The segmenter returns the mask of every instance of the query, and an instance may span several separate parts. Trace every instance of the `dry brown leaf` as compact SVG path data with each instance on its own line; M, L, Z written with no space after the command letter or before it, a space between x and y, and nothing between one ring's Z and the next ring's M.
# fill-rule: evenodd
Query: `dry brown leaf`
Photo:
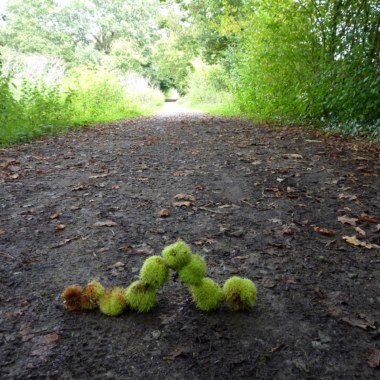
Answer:
M13 311L5 312L3 316L4 319L8 321L12 321L18 318L24 314L21 310L16 310L18 311Z
M60 214L61 213L56 213L52 215L49 217L52 221L53 220L59 218Z
M335 231L331 229L315 226L313 228L315 232L317 232L321 234L331 236L335 234Z
M188 353L191 351L187 348L183 347L178 347L168 354L163 358L165 361L172 362L178 357Z
M188 201L193 202L195 201L195 197L192 195L181 193L180 193L174 196L174 198L175 200L180 201Z
M380 367L380 350L376 349L373 349L370 354L367 361L368 365L372 368L376 368Z
M172 204L176 207L189 207L193 204L189 201L178 201L180 202L175 202Z
M90 178L88 179L94 179L103 178L113 175L117 173L116 171L112 171L110 172L101 174L88 177Z
M44 338L44 343L49 344L51 344L57 342L59 339L59 335L55 332L47 334Z
M380 246L359 240L355 235L351 236L344 236L341 238L345 241L350 244L358 247L362 247L367 249L380 248Z
M203 238L194 242L194 245L200 246L207 245L205 244L209 245L217 243L217 241L213 239L207 238Z
M343 193L340 193L338 196L339 199L343 199L351 201L357 200L357 196L356 195L352 195Z
M74 186L73 187L72 191L79 191L87 189L88 186L86 182L80 182L80 183Z
M360 328L366 330L369 328L374 329L376 328L372 322L365 319L361 319L353 317L343 317L342 320L351 326Z
M368 214L364 212L361 212L358 217L360 221L362 221L372 223L376 223L374 224L380 223L380 220L375 217Z
M184 177L190 175L194 173L194 170L190 169L181 169L179 170L174 172L171 174L175 177Z
M264 279L262 282L262 286L266 287L264 288L268 288L270 289L275 287L276 285L275 281L268 279Z
M105 221L99 221L93 224L93 227L110 227L117 226L117 223L109 220Z
M357 218L351 218L346 215L344 215L339 217L338 216L338 221L342 223L343 224L347 224L355 227L358 220Z
M27 323L23 323L20 327L20 329L18 333L18 336L22 338L20 339L24 342L28 341L34 337L34 334L32 334L32 327L31 322L25 322Z
M274 353L280 350L286 346L284 345L286 344L282 343L281 344L277 346L272 348L270 351L270 353Z
M169 217L170 215L170 210L166 208L162 209L161 209L159 213L160 217L165 218L165 217Z
M359 227L355 227L355 231L359 233L360 235L365 236L366 236L366 232L362 229Z
M299 154L285 154L281 156L284 158L287 159L303 159L303 156Z
M59 223L55 225L55 229L56 231L60 231L66 228L66 225L61 223Z

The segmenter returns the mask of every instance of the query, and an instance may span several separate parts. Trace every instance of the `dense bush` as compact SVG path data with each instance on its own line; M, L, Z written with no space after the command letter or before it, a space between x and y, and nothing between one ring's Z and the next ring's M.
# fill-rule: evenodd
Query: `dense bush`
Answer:
M201 42L204 57L210 63L211 56L225 67L230 90L241 112L257 120L278 120L286 122L311 122L316 125L337 129L350 134L363 133L373 137L377 136L380 116L380 60L379 5L377 0L354 1L350 0L279 0L198 0L189 2L182 2L203 35L218 37L207 40L207 44ZM221 46L217 41L224 41Z
M11 73L11 66L8 61L8 74L1 70L0 81L0 144L29 140L34 137L64 129L74 125L102 121L119 119L139 115L150 112L164 101L164 97L161 92L151 87L145 79L135 74L129 74L129 76L119 77L117 73L111 73L105 70L73 69L64 76L57 77L53 80L43 79L49 77L47 68L39 77L25 78L29 73L22 64L19 72Z
M194 70L189 77L189 88L185 98L185 101L191 106L210 112L226 114L235 114L239 111L232 106L233 99L228 89L226 81L226 74L224 68L219 65L208 65L199 61L194 64Z

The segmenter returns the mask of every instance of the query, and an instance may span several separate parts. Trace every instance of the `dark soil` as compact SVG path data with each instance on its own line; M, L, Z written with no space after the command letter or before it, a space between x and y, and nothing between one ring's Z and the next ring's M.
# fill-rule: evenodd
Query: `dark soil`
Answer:
M0 379L48 378L62 379L379 379L380 343L380 159L378 146L343 140L334 136L324 137L302 128L258 126L244 120L193 113L147 117L90 127L6 149L0 150L0 261ZM258 287L258 299L252 311L236 313L223 306L218 311L207 313L197 310L186 288L175 275L160 292L158 307L146 314L128 312L117 318L107 317L98 312L70 312L64 309L60 295L67 284L85 284L97 276L105 286L126 286L136 279L144 259L181 237L207 259L207 274L221 284L233 274L251 278ZM178 193L192 195L195 199L190 206L173 205ZM161 218L160 210L168 208L171 216ZM361 242L344 239L355 235Z

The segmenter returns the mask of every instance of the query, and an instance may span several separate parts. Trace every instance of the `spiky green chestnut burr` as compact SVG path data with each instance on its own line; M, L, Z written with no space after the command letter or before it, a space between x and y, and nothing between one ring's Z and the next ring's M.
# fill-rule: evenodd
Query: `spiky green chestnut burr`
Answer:
M82 306L82 296L83 290L82 286L76 285L71 285L66 287L61 295L64 301L64 307L68 310L72 311L81 310Z
M206 263L204 259L199 255L195 254L191 256L190 262L178 271L179 276L182 281L183 282L190 285L195 285L199 284L204 277L206 272Z
M210 278L205 277L207 278L203 278L199 284L191 286L190 290L197 307L203 311L210 311L218 307L223 297L223 293L222 290L218 284Z
M237 276L233 276L225 282L223 289L224 297L226 301L233 310L238 311L250 309L254 305L257 295L257 290L255 284L250 280L246 278L242 278Z
M182 240L178 240L177 242L170 245L165 248L162 252L162 256L163 256L168 267L178 271L190 262L191 256L191 250L189 246Z
M114 287L116 288L111 288L106 290L99 300L99 307L102 313L111 316L117 316L123 313L126 307L125 293L125 289L118 287Z
M166 264L165 260L160 256L151 256L145 260L143 265L140 271L140 278L142 282L149 285L154 288L159 288L163 286L167 280L169 275L169 269Z
M156 304L157 298L155 288L139 280L134 282L129 286L125 292L125 298L127 303L130 308L136 310L140 312L147 312L153 308Z
M98 306L98 302L100 298L104 293L105 289L99 281L94 279L84 288L81 297L81 308L85 310L92 310L97 308Z

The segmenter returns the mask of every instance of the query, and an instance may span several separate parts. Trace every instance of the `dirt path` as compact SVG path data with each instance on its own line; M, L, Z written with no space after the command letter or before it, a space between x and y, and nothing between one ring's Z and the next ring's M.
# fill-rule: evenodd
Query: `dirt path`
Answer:
M246 121L197 113L175 113L168 110L155 116L96 126L0 151L0 379L50 378L58 379L374 379L379 377L380 323L380 212L379 149L369 145L359 147L331 137L328 141L301 129L258 127ZM118 318L105 317L99 313L74 313L63 310L60 294L65 285L76 283L84 284L96 276L106 285L129 285L137 276L143 260L181 237L207 259L209 276L222 283L233 274L249 277L256 282L259 292L258 302L250 313L234 313L225 307L209 314L198 311L193 305L187 289L174 277L160 292L158 307L144 316L130 312ZM175 194L190 194L196 199L190 207L173 205ZM164 208L170 209L170 217L162 218L158 213ZM355 235L360 241L341 239Z

